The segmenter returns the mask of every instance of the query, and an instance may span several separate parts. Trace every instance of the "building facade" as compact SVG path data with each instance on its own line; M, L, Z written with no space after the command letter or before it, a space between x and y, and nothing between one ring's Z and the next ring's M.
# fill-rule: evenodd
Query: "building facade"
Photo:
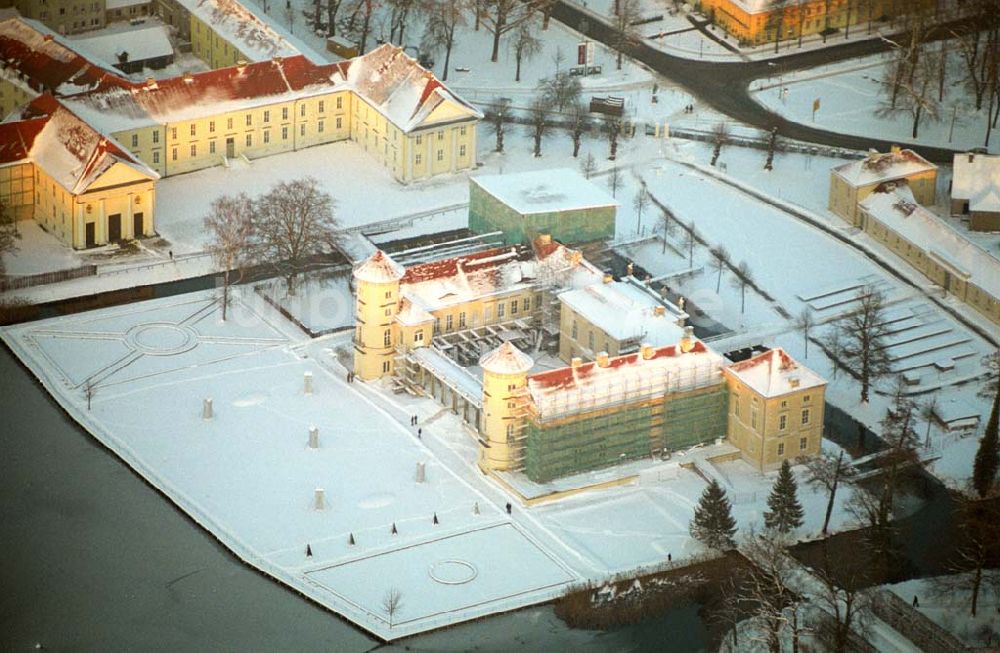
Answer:
M831 170L828 208L854 226L858 225L858 204L882 184L905 181L920 204L933 205L936 197L937 167L911 150L894 147L889 153L870 152L865 159L836 166Z
M103 28L106 23L106 0L15 0L14 5L20 14L26 18L37 20L59 34L74 34Z
M974 231L1000 231L1000 156L971 153L954 155L953 176L951 188L951 214L957 216L968 216L970 229Z

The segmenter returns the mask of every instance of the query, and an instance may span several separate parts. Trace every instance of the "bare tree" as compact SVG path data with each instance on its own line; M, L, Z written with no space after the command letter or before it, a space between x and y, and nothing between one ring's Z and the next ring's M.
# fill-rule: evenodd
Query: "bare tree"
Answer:
M3 259L4 254L17 251L17 242L21 236L17 229L17 221L13 211L0 198L0 274L5 273L5 265Z
M582 136L590 130L592 124L588 108L580 102L574 102L570 108L569 119L567 129L571 137L573 144L573 157L577 158L582 142Z
M406 28L411 14L413 10L418 8L421 3L419 0L386 0L387 3L391 10L389 19L390 29L389 41L400 45L404 45L404 32Z
M253 250L253 205L251 200L244 192L236 195L224 195L217 198L211 203L208 215L204 219L204 225L210 236L208 250L216 264L223 271L222 320L226 321L232 272L237 272L237 284L241 278L244 266L251 261Z
M730 264L730 257L726 248L722 244L710 249L709 253L711 257L710 264L713 270L717 271L717 284L716 293L719 294L721 287L721 279L724 272Z
M1000 391L1000 349L998 349L982 357L981 361L986 373L985 381L982 386L977 392L977 396L984 399L990 399L996 396L997 392Z
M787 14L788 7L790 6L791 0L773 0L769 6L764 28L765 34L770 34L774 42L774 52L778 54L780 41L782 40Z
M546 101L542 98L536 98L532 104L529 111L530 128L534 144L533 155L538 158L542 155L541 146L543 137L549 126L548 120L550 107Z
M580 166L585 178L589 179L596 170L597 166L596 160L592 153L588 152L581 162Z
M860 401L868 403L871 384L890 373L890 360L885 340L888 334L888 326L885 321L885 299L881 291L870 285L859 290L857 294L857 308L836 323L835 328L839 335L839 357L842 363L861 383Z
M974 7L975 20L981 28L972 30L951 31L965 69L965 84L975 98L975 107L977 111L981 110L987 91L992 67L991 60L995 63L1000 42L997 23L1000 19L997 12L994 0L971 0L970 4Z
M422 49L429 53L444 50L445 54L441 80L447 82L450 65L450 57L455 41L456 29L465 24L465 18L469 5L468 0L430 0L426 6L426 20L425 29L422 40Z
M503 35L519 27L520 24L529 20L532 15L532 10L529 5L518 0L482 0L483 11L479 14L481 22L493 36L493 42L491 58L491 62L498 62L500 40Z
M932 393L930 397L925 400L920 406L920 417L926 422L926 427L924 441L924 447L928 449L931 445L931 432L934 421L936 417L936 411L938 402L937 393Z
M775 152L777 144L777 139L778 127L772 127L769 134L767 153L764 169L768 171L773 170L773 164Z
M619 139L621 134L623 123L623 118L618 116L609 115L605 115L602 122L602 126L609 143L609 155L608 159L613 161L616 159Z
M794 569L784 550L781 541L771 533L763 534L752 534L744 541L741 552L753 563L740 592L740 600L751 609L752 618L751 627L745 634L750 640L758 643L773 653L780 653L782 649L782 633L789 624L789 614L801 600L788 584Z
M357 36L358 50L359 54L365 54L367 47L367 40L371 32L372 20L375 10L379 8L379 0L354 0L346 26L346 30L352 33L357 32ZM360 25L357 23L360 19Z
M332 36L336 35L337 16L343 4L344 0L326 0L326 9L327 19L326 23L327 31L327 36Z
M488 108L486 117L490 128L495 136L495 151L502 154L504 150L504 142L505 124L510 121L512 113L510 99L505 97L498 97L493 99Z
M537 86L538 91L547 101L551 105L561 112L566 107L572 107L579 103L582 87L579 79L564 72L560 72L551 77L540 80Z
M735 271L736 279L736 283L740 289L741 295L741 314L745 312L745 292L748 286L753 286L753 274L746 261L741 261Z
M661 253L666 254L667 241L668 237L672 235L676 229L676 225L674 220L670 213L662 209L657 219L656 232L660 234L662 238L662 248Z
M289 33L294 34L295 10L292 5L290 1L286 1L286 5L284 11L284 15L285 19L288 24Z
M608 186L612 193L613 197L616 197L616 193L622 182L622 174L620 169L616 166L613 166L609 172L607 182Z
M899 72L891 93L888 97L884 97L881 105L876 111L876 115L882 117L892 117L901 113L911 116L911 137L917 139L921 120L936 121L940 119L939 104L934 95L934 83L937 65L935 62L936 56L925 52L913 65L911 73ZM901 67L904 63L902 60L896 64Z
M253 226L262 260L272 263L286 280L288 293L293 295L296 275L303 271L310 257L331 251L335 245L339 223L334 216L332 198L318 188L318 181L310 176L292 181L278 183L254 202L254 222Z
M813 630L814 637L823 644L823 649L836 653L848 653L853 650L856 629L864 632L871 599L871 592L861 587L865 584L860 580L865 574L863 555L852 558L838 558L835 562L828 559L823 568L812 570L815 577L819 579L817 590L810 598L820 608L820 614L825 615ZM836 572L832 569L835 563Z
M729 128L726 122L720 122L713 126L711 134L711 138L714 148L710 165L715 166L723 148L729 141L730 137Z
M958 507L957 511L960 536L959 544L955 547L948 565L950 574L939 576L933 581L936 593L950 598L959 595L968 595L971 616L975 617L978 611L980 595L986 584L996 593L1000 593L1000 577L996 577L991 584L985 573L1000 550L1000 509L994 501L975 500L957 494Z
M310 25L316 34L321 33L323 12L321 7L322 3L321 0L312 0L312 11L304 12L306 16L310 21Z
M96 383L92 377L84 381L83 392L87 402L87 407L88 411L91 410L92 399L96 395L97 387Z
M533 35L533 26L531 22L525 21L518 26L510 42L510 47L515 57L516 65L515 81L520 83L522 61L529 61L539 54L542 49L542 42Z
M637 226L636 233L639 234L641 230L641 220L643 211L646 209L650 202L649 194L645 186L641 186L634 195L632 204L637 216Z
M615 11L612 20L614 34L611 45L617 50L616 69L621 71L626 48L628 50L636 37L634 33L633 25L641 16L641 6L638 0L616 0L614 4Z
M392 629L394 618L399 612L402 606L402 594L397 588L391 587L385 593L382 600L381 607L386 614L388 619L390 629Z
M688 256L689 268L693 268L693 255L695 246L698 243L697 230L693 221L687 227L685 232L683 245L688 252Z
M804 340L805 358L808 359L810 332L815 325L813 314L809 307L805 306L800 313L795 323L796 329L802 332Z
M827 535L830 520L835 503L835 498L840 485L851 480L855 474L854 468L844 458L845 454L842 449L836 456L825 449L817 456L806 460L807 472L807 482L812 485L821 487L827 491L828 499L822 529L822 534Z

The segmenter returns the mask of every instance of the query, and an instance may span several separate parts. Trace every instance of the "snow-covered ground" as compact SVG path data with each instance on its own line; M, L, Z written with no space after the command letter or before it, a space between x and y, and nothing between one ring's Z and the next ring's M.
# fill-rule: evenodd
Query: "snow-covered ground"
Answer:
M502 506L512 499L475 467L477 442L456 417L431 400L387 394L379 385L347 384L334 350L349 350L349 334L309 341L250 290L241 290L224 323L213 291L52 319L5 329L1 336L75 419L244 560L374 633L393 638L550 599L573 584L661 564L669 552L675 564L704 551L686 532L703 480L673 462L650 461L638 484L585 494L537 508L516 507L508 516ZM730 490L740 528L759 527L772 476L760 476L741 462L716 466L701 460L707 474L721 479ZM819 529L826 495L803 486L800 493L808 518L799 536L812 537ZM389 589L399 590L403 603L390 622L381 601ZM308 430L319 428L319 449L308 448ZM203 399L213 399L213 418L202 419ZM407 423L413 414L420 416L422 440ZM838 507L834 528L848 526L847 514ZM313 374L313 393L305 395L303 374ZM426 465L426 482L416 482L417 462ZM315 489L326 490L322 509L315 509Z
M966 149L985 146L987 111L986 102L978 112L962 83L952 81L946 84L943 100L938 104L936 89L932 97L938 107L936 120L926 114L920 122L917 139L912 138L912 118L907 111L885 118L876 116L875 112L884 98L882 77L887 63L886 54L847 61L756 82L754 97L765 106L791 120L838 132L895 140L902 144L913 145L918 152L921 145ZM949 80L961 80L960 55L953 43L948 43ZM995 134L988 149L992 153L1000 152L1000 140ZM813 104L818 99L821 106L813 118Z
M950 578L948 584L938 584L936 578L915 579L896 584L884 586L905 601L912 602L913 596L917 597L919 611L972 648L995 647L1000 643L1000 623L997 618L1000 611L1000 570L986 570L979 598L976 617L971 614L971 591L957 591L955 587L971 588L970 573ZM954 582L960 578L964 578L965 582Z

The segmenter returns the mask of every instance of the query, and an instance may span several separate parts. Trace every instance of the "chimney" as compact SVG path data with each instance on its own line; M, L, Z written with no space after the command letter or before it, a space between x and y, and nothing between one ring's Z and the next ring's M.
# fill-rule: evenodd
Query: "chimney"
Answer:
M633 262L629 262L626 269L628 277L629 276L633 276L634 266Z
M247 61L243 59L237 60L236 67L238 74L242 74L247 66Z
M892 145L890 150L893 155L898 155L901 153L901 149L899 145Z
M791 388L798 388L800 384L800 381L798 377L794 376L793 377L789 377L788 381Z
M571 368L575 369L580 367L582 364L582 358L578 357L572 357L571 360Z
M609 284L613 282L613 276L609 273L605 273L603 276L603 283L605 284Z
M51 34L45 34L43 38L44 42L49 42L53 41L53 35Z
M609 355L606 351L602 351L597 354L596 358L596 362L598 367L605 368L609 367Z
M579 265L582 261L583 257L582 258L582 253L578 250L572 250L570 254L570 260L572 265L575 266Z
M194 77L192 73L186 70L183 74L183 81L187 83L191 83L194 81Z
M539 245L544 246L550 245L552 241L551 234L541 234L537 237L537 241Z
M648 360L652 359L655 352L654 348L651 344L647 343L641 343L640 348L641 358L644 360Z
M693 334L693 327L691 326L684 327L684 332L679 343L679 348L682 353L687 353L693 350L695 341Z
M272 63L276 66L280 66L283 62L283 58L279 55L275 55L272 59Z
M974 161L975 154L971 152L969 153L968 154L968 163L973 163Z
M661 317L665 315L665 307L660 305L654 307L653 314L656 317Z
M874 149L869 149L866 157L868 162L873 163L878 160L880 156L879 152Z

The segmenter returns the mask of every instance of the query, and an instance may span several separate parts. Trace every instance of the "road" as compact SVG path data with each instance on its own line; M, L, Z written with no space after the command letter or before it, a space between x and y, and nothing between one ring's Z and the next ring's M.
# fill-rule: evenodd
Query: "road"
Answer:
M693 60L668 54L640 41L632 41L623 49L626 55L648 66L659 74L679 84L692 94L717 111L749 125L766 130L776 127L780 136L818 144L861 150L876 149L887 152L894 142L833 132L790 121L757 103L748 92L749 84L753 80L878 53L888 50L891 45L880 39L846 41L821 49L780 56L772 60L741 62L721 62ZM559 1L553 10L552 17L596 40L614 48L616 37L614 28L578 6ZM921 146L920 155L936 163L951 163L955 149ZM967 21L960 21L937 26L931 36L936 39L949 35L949 30L964 27Z

